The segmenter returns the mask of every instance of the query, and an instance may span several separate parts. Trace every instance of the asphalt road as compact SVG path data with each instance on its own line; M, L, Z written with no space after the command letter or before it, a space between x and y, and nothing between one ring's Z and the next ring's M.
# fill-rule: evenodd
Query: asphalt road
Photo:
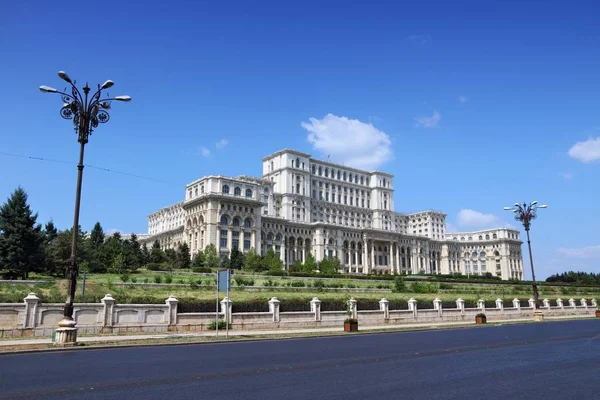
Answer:
M0 398L5 399L228 399L470 399L600 399L600 319L593 320L482 327L436 331L393 333L287 340L218 344L208 344L0 355Z

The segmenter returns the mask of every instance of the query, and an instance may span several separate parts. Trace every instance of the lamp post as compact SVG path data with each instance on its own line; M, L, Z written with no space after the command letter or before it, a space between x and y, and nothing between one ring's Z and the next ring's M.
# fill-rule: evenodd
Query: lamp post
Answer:
M532 284L534 303L534 319L537 321L543 321L543 314L539 306L539 295L535 275L531 247L530 235L529 230L530 232L531 221L537 217L537 210L541 208L547 208L547 205L538 205L538 201L534 201L529 204L525 203L521 204L515 202L514 207L504 207L504 210L514 212L516 220L522 222L527 235L527 239L530 261L532 277Z
M72 246L68 274L67 298L64 308L63 319L58 323L59 327L56 331L55 344L60 345L72 345L76 343L77 335L76 323L73 317L73 303L75 294L78 269L77 258L77 245L81 192L84 152L84 147L93 131L99 124L108 122L110 116L107 110L111 109L111 101L131 102L131 97L127 96L108 97L101 100L102 91L113 86L114 82L110 80L105 81L89 99L90 88L87 83L83 88L83 96L72 79L63 71L59 71L58 76L71 85L70 94L66 90L62 92L47 86L39 86L42 92L59 94L64 104L60 110L60 115L65 119L72 119L80 146L75 204L73 228Z

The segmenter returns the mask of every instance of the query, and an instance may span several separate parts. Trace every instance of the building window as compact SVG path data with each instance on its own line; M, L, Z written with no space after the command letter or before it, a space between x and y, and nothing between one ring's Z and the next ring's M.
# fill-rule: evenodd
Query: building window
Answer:
M233 220L233 226L238 226L240 225L240 221L239 218L235 217Z
M312 173L313 175L316 174L316 168L314 164L312 167Z
M239 232L237 231L233 231L232 234L232 248L239 249Z
M244 250L249 250L251 247L251 233L247 232L245 232L244 235Z
M250 218L246 218L244 222L244 227L247 228L251 228L252 224L252 222Z
M224 215L222 216L220 221L221 225L226 225L224 226L228 225L228 220L227 216Z
M298 158L296 160L296 166L295 164L296 168L299 168L300 164L300 162Z
M220 233L220 248L227 248L227 230L221 230Z
M321 176L322 176L322 167L319 166L318 171L318 175Z
M225 194L229 194L229 186L227 185L223 185L222 189L222 193Z
M239 187L235 187L234 190L234 195L236 196L240 196L241 194L241 189Z

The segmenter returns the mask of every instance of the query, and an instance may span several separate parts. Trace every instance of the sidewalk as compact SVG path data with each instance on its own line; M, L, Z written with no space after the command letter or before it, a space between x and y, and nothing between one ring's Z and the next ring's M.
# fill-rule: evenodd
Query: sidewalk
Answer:
M130 335L81 336L76 340L83 343L112 342L157 339L200 338L207 337L216 338L216 331L202 331L204 332L185 333L146 334ZM229 337L245 337L279 335L290 335L322 333L332 333L343 332L343 326L335 327L297 329L259 330L229 330ZM441 329L461 326L466 327L475 325L475 322L447 322L439 324L407 324L385 325L370 325L360 326L360 332L390 330L421 329ZM7 346L18 346L31 345L52 344L51 338L40 338L34 339L0 340L0 347ZM512 323L520 323L533 322L533 319L512 319L508 320L500 320L490 321L489 325ZM583 319L588 318L593 318L594 316L566 316L560 317L545 318L547 321ZM219 330L218 335L218 339L225 339L227 333L223 330Z

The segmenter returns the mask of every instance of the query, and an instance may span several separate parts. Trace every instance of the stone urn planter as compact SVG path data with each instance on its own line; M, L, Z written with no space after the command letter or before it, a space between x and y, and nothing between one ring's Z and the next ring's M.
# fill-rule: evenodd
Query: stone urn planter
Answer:
M344 331L347 332L357 332L358 330L358 320L353 318L349 318L344 321Z
M485 324L487 321L486 315L483 313L478 313L475 318L476 324Z

